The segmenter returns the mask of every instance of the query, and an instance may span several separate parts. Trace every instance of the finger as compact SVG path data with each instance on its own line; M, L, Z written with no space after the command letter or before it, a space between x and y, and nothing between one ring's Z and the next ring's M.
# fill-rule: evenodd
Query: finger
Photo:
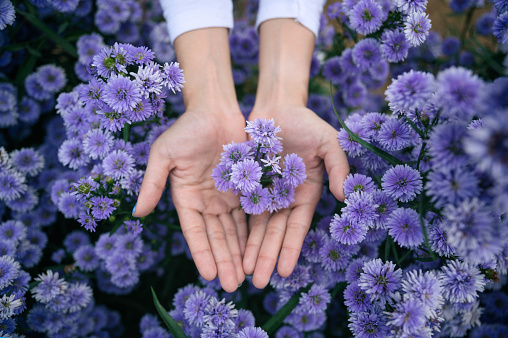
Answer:
M330 183L329 186L332 193L339 201L344 201L345 197L344 192L343 185L346 178L349 173L349 166L346 154L345 153L337 142L337 141L334 135L333 140L329 140L329 144L324 155L324 161L326 170L328 174Z
M311 224L312 219L315 206L308 204L300 205L294 208L289 215L286 233L283 243L277 268L279 275L283 277L288 277L293 271L298 261L302 246Z
M203 218L205 222L208 239L214 257L219 279L222 287L227 292L234 292L238 287L238 280L236 276L236 272L232 257L229 250L224 228L218 217L214 215L204 215Z
M219 219L223 225L226 236L227 243L233 262L236 272L237 279L239 284L243 283L245 276L243 269L242 262L242 258L236 224L232 216L228 213L219 215Z
M267 226L265 235L258 256L252 281L255 287L259 288L263 288L267 285L274 270L281 247L285 236L287 223L290 212L290 209L284 209L274 214L273 214Z
M166 183L169 172L174 168L173 162L168 157L163 155L162 146L163 143L156 141L151 147L146 171L143 179L135 209L132 214L134 217L143 217L149 214L156 206L160 199Z
M217 273L214 256L209 245L206 227L202 216L198 211L189 209L181 209L177 210L183 234L189 246L192 257L199 272L202 277L207 280L212 280L216 277Z
M271 215L267 212L260 215L254 215L250 217L249 224L250 231L246 245L243 262L243 266L245 274L250 275L254 272L255 267L260 248L262 244L265 231L268 221Z
M242 258L244 257L246 246L247 245L248 233L246 217L245 213L243 211L235 209L231 213L232 216L237 227L238 239Z

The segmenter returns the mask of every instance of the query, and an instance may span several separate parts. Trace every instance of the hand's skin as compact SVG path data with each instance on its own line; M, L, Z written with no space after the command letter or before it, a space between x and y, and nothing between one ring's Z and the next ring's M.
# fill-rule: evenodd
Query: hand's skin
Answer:
M148 214L154 209L160 198L169 173L171 194L180 220L181 227L199 272L206 280L212 280L218 275L223 289L228 292L234 292L245 277L242 266L242 260L247 238L247 229L245 213L238 211L239 197L231 193L224 193L217 190L211 177L212 170L220 160L223 144L246 141L246 136L244 131L245 121L237 104L231 72L227 32L226 28L211 28L184 33L175 40L175 49L185 73L186 83L183 93L187 111L155 141L151 148L148 164L139 195L134 216L142 217Z
M260 28L260 74L255 106L248 120L273 118L276 126L280 126L283 131L277 135L282 137L284 153L295 153L304 159L306 167L307 180L296 189L295 202L288 208L273 214L265 213L258 216L252 216L249 221L249 236L243 262L245 274L253 274L253 284L258 288L265 288L277 263L277 272L285 278L291 274L296 264L316 207L321 195L325 168L329 175L331 191L337 199L344 201L343 183L349 172L347 158L337 141L337 131L306 107L309 71L314 43L314 35L307 29L291 19L277 19L264 22Z

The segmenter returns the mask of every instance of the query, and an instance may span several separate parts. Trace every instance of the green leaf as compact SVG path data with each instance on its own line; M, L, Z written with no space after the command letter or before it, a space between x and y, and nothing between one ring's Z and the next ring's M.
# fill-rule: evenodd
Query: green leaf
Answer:
M20 10L16 7L16 12L23 17L42 32L49 38L54 41L57 45L74 57L76 58L78 57L77 52L75 47L66 40L60 36L42 21L36 16L26 12Z
M153 297L153 301L158 312L161 317L168 327L171 334L176 338L187 338L187 337L177 322L170 316L168 312L160 303L152 286L151 289Z
M32 72L35 67L37 59L37 57L33 54L29 54L28 59L25 61L23 63L18 71L15 82L19 86L17 87L21 87L25 88L22 85L27 76Z
M335 113L341 125L346 131L352 139L367 149L385 160L392 165L401 165L404 163L398 159L390 154L375 146L362 139L352 132L341 119L334 105L332 94L332 83L330 80L330 96L332 101L332 105Z
M117 225L116 223L110 232L109 236L111 237L119 228L123 223L124 222L117 222Z
M262 329L266 331L269 336L275 332L275 330L281 326L284 320L293 310L297 306L299 302L300 295L305 292L307 292L311 288L312 284L311 284L306 287L298 292L290 298L284 306L262 326Z

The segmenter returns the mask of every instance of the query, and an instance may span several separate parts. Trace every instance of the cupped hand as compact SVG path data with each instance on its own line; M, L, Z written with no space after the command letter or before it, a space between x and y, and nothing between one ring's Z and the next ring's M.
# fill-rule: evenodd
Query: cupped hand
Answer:
M146 172L142 184L135 211L134 216L141 217L148 215L156 206L165 187L168 175L173 202L177 211L182 230L199 273L207 280L212 280L218 275L221 285L226 292L233 292L242 283L245 277L242 266L242 258L247 238L247 228L245 214L239 210L239 197L232 193L218 192L211 177L212 170L218 163L224 145L233 141L240 142L247 140L244 130L245 121L240 112L234 114L214 113L199 111L186 111L175 123L156 139L151 148Z
M306 166L307 180L295 190L295 201L288 208L272 214L266 212L260 215L251 217L249 221L249 234L243 262L245 274L253 274L253 284L258 288L264 288L269 282L272 273L276 265L278 273L283 277L290 276L297 262L306 235L309 229L314 212L322 192L324 169L328 172L331 191L337 199L344 201L343 183L349 172L349 167L347 159L337 140L337 131L313 112L302 106L283 106L261 111L254 110L249 117L250 121L259 118L273 118L276 126L280 126L282 130L278 135L282 138L284 154L295 153L302 158Z

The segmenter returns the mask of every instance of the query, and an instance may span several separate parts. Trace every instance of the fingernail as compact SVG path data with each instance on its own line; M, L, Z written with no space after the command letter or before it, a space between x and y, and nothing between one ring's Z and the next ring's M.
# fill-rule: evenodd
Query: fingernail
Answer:
M136 209L137 203L136 203L133 208L132 211L132 215L135 213Z
M240 288L241 287L243 283L239 283L241 284L238 284L238 288Z
M250 275L246 275L246 279L247 278L251 279L253 275L252 274Z

